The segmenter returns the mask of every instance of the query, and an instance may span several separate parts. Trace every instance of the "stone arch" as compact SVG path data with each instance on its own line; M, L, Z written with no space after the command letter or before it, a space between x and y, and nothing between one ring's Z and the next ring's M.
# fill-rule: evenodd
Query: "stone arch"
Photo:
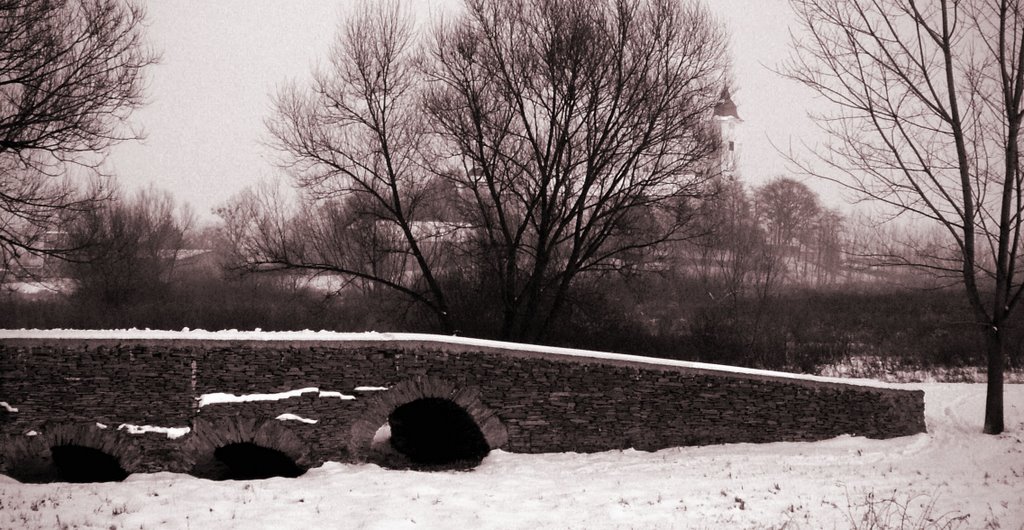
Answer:
M392 413L401 407L423 399L437 399L451 402L467 414L482 434L489 450L499 449L507 444L508 436L506 428L498 416L481 401L479 388L473 386L460 388L442 379L431 377L424 377L402 382L372 397L363 414L351 427L349 451L354 461L365 461L371 456L374 437L381 426L387 424Z
M130 474L142 469L142 452L129 434L114 429L101 427L95 423L50 423L40 426L37 434L8 437L4 445L3 472L19 481L32 483L61 481L80 482L118 481ZM91 473L99 473L90 479L90 470L69 471L61 460L62 450L76 453L69 456L72 461L84 458L100 460L95 465L102 469L93 469Z
M217 451L230 446L242 446L266 450L271 455L280 455L290 460L297 469L297 474L268 475L272 476L297 476L312 467L312 459L307 444L290 429L277 420L247 416L234 416L215 420L195 419L192 424L192 430L182 449L183 457L190 474L203 478L218 479L233 478L226 467L221 461L221 454Z

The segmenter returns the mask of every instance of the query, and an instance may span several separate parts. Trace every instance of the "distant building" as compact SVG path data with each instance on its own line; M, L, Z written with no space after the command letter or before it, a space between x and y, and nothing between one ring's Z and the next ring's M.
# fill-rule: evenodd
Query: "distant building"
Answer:
M36 250L31 252L19 249L16 256L5 255L0 257L0 269L5 266L14 265L11 270L0 270L0 278L9 275L19 279L28 278L50 278L60 273L57 266L61 263L59 259L53 255L66 249L68 245L68 234L61 230L50 230L40 234L28 243Z
M183 249L166 249L159 251L159 257L163 260L174 263L171 274L175 278L180 279L197 276L208 276L215 277L224 269L223 258L218 253L211 249L181 248Z
M737 177L737 167L738 147L736 135L736 129L743 120L739 117L736 105L731 98L730 88L726 85L723 89L718 102L714 109L714 115L721 141L720 154L720 165L722 177L733 180Z

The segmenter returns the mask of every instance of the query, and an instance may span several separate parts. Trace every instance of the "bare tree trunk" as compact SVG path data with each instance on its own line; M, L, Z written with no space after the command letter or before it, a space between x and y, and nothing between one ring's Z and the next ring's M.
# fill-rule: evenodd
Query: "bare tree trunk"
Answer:
M1004 354L1005 332L1002 326L988 326L985 333L987 357L987 390L983 432L987 434L998 434L1003 432L1004 426L1003 394L1004 372Z

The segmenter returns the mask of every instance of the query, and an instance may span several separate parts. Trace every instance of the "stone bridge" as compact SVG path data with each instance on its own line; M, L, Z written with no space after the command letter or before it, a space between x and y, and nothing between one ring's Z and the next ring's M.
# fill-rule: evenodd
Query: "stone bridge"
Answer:
M744 442L813 441L846 434L885 438L925 432L923 393L847 383L838 380L649 358L430 335L384 334L129 331L0 331L0 471L24 481L73 481L116 480L134 472L177 471L212 478L255 478L278 475L294 476L325 461L370 462L405 468L472 467L494 449L516 452L590 452L629 448L652 450L676 446Z

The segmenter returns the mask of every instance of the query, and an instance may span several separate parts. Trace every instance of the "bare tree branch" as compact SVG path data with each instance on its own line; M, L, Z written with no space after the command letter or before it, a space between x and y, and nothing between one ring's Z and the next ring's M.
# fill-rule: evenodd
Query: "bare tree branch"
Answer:
M985 421L986 433L1000 433L1003 428L1002 394L1003 328L1024 290L1018 274L1023 206L1019 153L1021 121L1024 117L1024 28L1019 0L983 0L971 3L954 0L790 0L804 30L794 37L795 52L786 66L786 74L809 87L832 103L832 110L816 117L820 126L833 140L817 158L823 170L804 164L806 170L901 212L908 212L937 224L944 229L948 246L916 254L917 259L892 261L944 274L957 269L977 322L987 338L989 387Z
M14 267L27 255L54 255L66 257L71 249L56 247L44 236L63 214L92 209L109 194L99 169L108 148L119 141L140 136L126 124L131 111L143 103L143 69L157 60L142 39L144 12L141 7L126 0L4 0L0 2L0 254L5 266Z

